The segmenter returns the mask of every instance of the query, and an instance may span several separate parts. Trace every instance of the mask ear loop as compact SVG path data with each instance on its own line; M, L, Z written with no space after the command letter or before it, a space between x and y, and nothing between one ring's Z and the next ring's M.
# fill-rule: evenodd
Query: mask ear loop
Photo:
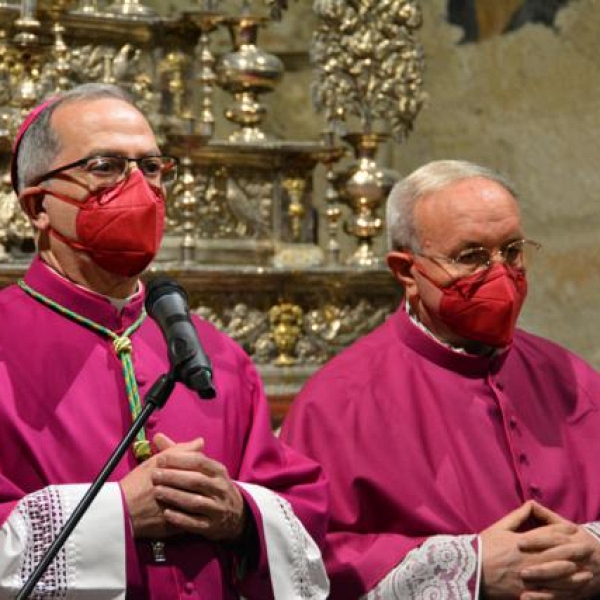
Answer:
M475 292L486 280L488 275L495 265L491 262L489 267L461 277L453 277L438 262L432 261L437 265L452 278L450 282L443 286L438 283L420 267L414 262L415 268L421 275L444 294L448 293L451 289L455 289L460 294L463 299L468 300ZM503 267L507 265L503 263L499 266Z
M90 200L94 194L90 194L83 200L79 201L67 195L54 191L44 190L46 194L55 197L61 201L73 206L81 210L85 210L89 208L90 204ZM89 253L89 249L79 241L68 237L58 231L50 225L48 228L48 232L56 238L70 247L76 250L87 252Z
M444 285L441 285L435 281L433 279L422 267L420 267L416 260L413 259L413 264L416 271L431 283L438 289L442 291L446 288L451 286L461 278L452 275L439 263L430 257L424 256L422 258L426 258L432 262L444 272L450 279L448 283Z
M54 197L58 199L63 202L67 203L78 208L84 208L88 202L91 196L89 195L84 199L80 201L75 199L70 196L57 192L53 191L45 190L46 194Z
M79 241L69 238L50 226L49 229L49 233L70 247L76 250L83 251L89 253L89 249Z

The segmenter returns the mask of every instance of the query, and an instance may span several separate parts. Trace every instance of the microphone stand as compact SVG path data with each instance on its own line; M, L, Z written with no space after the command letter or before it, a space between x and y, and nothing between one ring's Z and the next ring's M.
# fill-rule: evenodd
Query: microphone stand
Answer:
M158 378L146 395L144 407L134 421L125 436L114 451L97 477L91 485L59 532L52 544L47 549L39 563L17 595L15 600L23 600L29 597L38 582L50 564L64 544L86 511L137 435L155 409L163 407L172 392L177 381L173 368L172 370Z

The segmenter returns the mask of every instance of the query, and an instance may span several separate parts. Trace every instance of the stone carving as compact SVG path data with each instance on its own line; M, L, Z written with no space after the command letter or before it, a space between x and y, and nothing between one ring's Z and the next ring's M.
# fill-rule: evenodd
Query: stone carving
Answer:
M393 305L375 306L365 298L358 298L352 302L341 305L327 303L304 312L298 304L287 302L279 302L264 310L254 308L244 303L237 303L229 307L216 308L205 305L198 306L192 311L222 330L238 342L257 364L271 363L280 366L303 365L320 365L347 346L383 322L393 310Z

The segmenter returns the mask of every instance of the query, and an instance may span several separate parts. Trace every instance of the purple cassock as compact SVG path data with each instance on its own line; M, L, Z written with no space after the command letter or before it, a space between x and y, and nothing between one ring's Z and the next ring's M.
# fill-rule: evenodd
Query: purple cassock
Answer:
M132 422L121 364L110 339L56 312L13 285L0 292L0 521L7 526L13 514L21 525L3 532L4 548L0 547L0 573L15 557L9 545L24 523L32 530L22 552L28 556L19 569L24 578L41 554L42 546L53 539L60 513L73 508L63 506L55 490L75 484L88 484L94 479ZM115 527L122 533L122 551L127 599L208 598L273 598L273 594L261 512L243 484L250 484L273 491L282 507L288 507L317 542L324 536L327 509L324 483L319 466L281 443L271 432L268 407L257 373L244 351L210 324L194 317L200 339L213 364L217 398L206 402L179 383L164 408L153 413L146 427L148 439L160 431L179 443L203 436L207 456L223 463L240 486L254 516L261 544L257 566L242 577L234 552L225 545L190 536L168 537L157 558L149 540L133 540L122 505L120 518L112 519L109 512L96 517L97 538L91 563L110 562L114 538L103 533ZM143 307L143 289L120 312L105 298L74 285L55 274L37 258L24 278L28 286L64 307L120 334L137 319ZM131 337L133 363L141 399L159 376L169 370L166 344L158 326L148 317ZM75 542L67 544L56 567L50 570L43 581L60 589L51 597L59 597L71 580L75 586L85 584L84 549L78 552ZM129 450L110 479L115 483L138 464ZM93 582L86 589L91 598L107 597L91 588L102 584ZM12 580L3 574L0 582L10 587ZM54 491L45 495L39 492L48 486ZM86 598L83 590L75 596Z
M283 424L281 439L320 462L330 482L331 514L324 555L331 582L331 599L359 598L397 568L397 598L476 598L479 563L477 534L530 498L597 533L600 516L600 376L578 357L546 340L518 330L511 346L491 359L457 352L444 346L415 324L402 307L378 328L333 359L305 385Z

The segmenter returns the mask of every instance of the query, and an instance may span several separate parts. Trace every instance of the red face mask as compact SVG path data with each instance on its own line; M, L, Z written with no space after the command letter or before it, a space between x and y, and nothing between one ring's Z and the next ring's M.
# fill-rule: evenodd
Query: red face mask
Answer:
M79 208L76 220L76 232L78 241L67 238L52 228L51 233L71 247L88 253L96 264L112 273L130 277L141 273L152 260L158 251L163 234L165 213L165 199L161 189L150 185L139 170L135 170L129 177L113 187L101 189L88 195L84 201L78 201L70 197L49 192L54 196Z
M527 282L524 272L497 264L483 273L477 273L459 279L447 287L438 287L443 294L439 309L439 319L455 333L461 337L495 347L504 347L512 341L516 322L527 293Z

